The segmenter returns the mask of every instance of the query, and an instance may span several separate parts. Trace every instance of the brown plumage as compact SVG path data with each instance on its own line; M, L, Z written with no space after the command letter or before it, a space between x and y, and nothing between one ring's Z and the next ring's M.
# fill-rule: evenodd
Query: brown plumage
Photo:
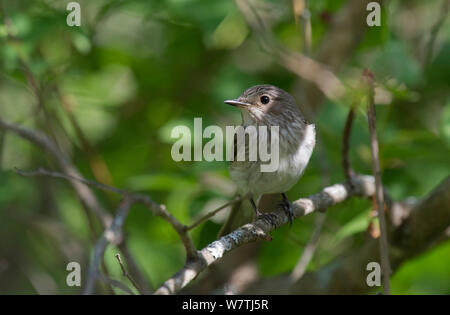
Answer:
M239 98L232 100L225 101L225 103L238 107L241 111L242 117L242 126L246 128L252 125L258 130L258 126L267 126L269 131L266 137L258 132L258 142L263 141L270 142L273 136L270 132L270 127L278 125L279 131L278 135L279 143L279 161L278 168L272 172L262 172L260 166L265 163L259 158L255 161L248 161L248 152L252 149L247 141L240 146L235 142L235 156L242 149L245 153L246 161L233 161L229 167L230 177L236 184L241 195L249 198L257 216L264 216L258 209L258 203L262 195L266 194L281 193L283 197L283 206L289 215L291 221L293 216L291 206L285 194L299 179L307 165L315 145L315 127L306 120L290 94L280 88L270 85L256 85L243 92Z

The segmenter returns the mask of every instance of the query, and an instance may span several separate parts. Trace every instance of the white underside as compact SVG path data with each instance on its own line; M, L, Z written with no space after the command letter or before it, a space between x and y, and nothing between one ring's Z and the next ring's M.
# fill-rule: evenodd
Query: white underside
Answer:
M292 153L287 153L288 149L280 142L279 166L277 170L273 172L261 172L261 162L233 162L229 168L230 177L235 182L238 187L239 193L244 196L251 194L257 203L262 195L267 194L287 192L299 179L303 173L311 157L315 144L315 125L305 125L305 132L303 140L298 143L297 150Z

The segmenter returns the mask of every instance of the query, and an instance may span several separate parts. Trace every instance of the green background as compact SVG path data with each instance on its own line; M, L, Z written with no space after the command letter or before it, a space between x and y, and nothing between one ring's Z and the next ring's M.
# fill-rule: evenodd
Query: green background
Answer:
M229 0L175 0L79 1L82 9L82 27L67 27L65 6L70 1L16 0L2 2L2 19L10 19L10 28L0 22L0 119L53 134L60 148L70 155L84 176L118 187L145 193L166 206L181 222L187 224L233 197L235 188L228 175L226 162L174 162L170 154L173 141L169 134L175 125L192 126L194 117L203 117L203 126L240 124L240 113L234 108L224 104L223 100L237 97L245 89L256 84L271 83L294 94L300 80L263 50L234 2ZM370 68L388 100L377 107L380 154L383 182L395 200L424 196L450 173L450 28L447 20L439 31L430 60L426 58L430 34L441 13L442 1L392 1L383 5L382 26L369 28L336 74L349 85L358 81L363 68ZM24 178L13 172L14 167L30 171L41 166L51 169L57 168L47 154L17 136L0 132L0 293L80 293L80 288L65 286L66 263L77 260L86 272L93 242L100 233L99 225L91 232L86 215L70 185L64 180L40 177ZM153 216L144 206L134 205L124 225L128 247L148 281L156 288L184 264L184 252L177 235L166 221ZM315 122L322 148L316 150L303 177L288 193L291 199L316 193L323 185L323 157L326 161L330 183L344 181L341 165L341 136L349 104L326 99L309 110L296 100ZM316 270L344 252L357 250L366 240L371 202L354 199L329 210L318 248L308 270ZM450 294L450 245L447 241L404 264L392 277L392 292L396 294ZM273 233L274 242L264 242L256 259L261 275L268 277L292 270L313 230L315 214L296 220L291 228L284 226ZM291 1L262 1L266 9L264 18L270 25L278 41L293 50L305 50L301 26L296 24ZM351 156L354 167L360 173L371 174L371 164L368 128L364 113L361 109L357 115L351 142ZM346 1L310 0L313 53L329 30L328 17L337 14ZM215 239L224 217L217 217L191 232L195 243L199 249ZM119 250L110 245L105 254L105 264L111 278L124 281L114 255ZM119 200L119 196L96 191L98 197L112 213ZM24 63L40 87L41 105L24 74ZM76 119L88 144L83 142L70 119L70 115ZM70 105L71 115L62 107L62 98Z

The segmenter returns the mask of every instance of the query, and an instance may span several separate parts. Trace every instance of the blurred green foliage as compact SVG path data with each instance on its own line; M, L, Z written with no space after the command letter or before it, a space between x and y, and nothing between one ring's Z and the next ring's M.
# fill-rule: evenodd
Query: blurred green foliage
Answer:
M1 14L11 25L0 22L0 119L51 133L62 149L68 152L86 177L105 181L114 186L147 193L156 201L163 204L183 223L189 224L204 213L232 198L235 189L229 179L226 162L174 162L171 157L171 127L182 124L192 127L194 117L203 117L203 125L216 124L220 126L240 123L240 115L235 109L223 104L223 100L235 97L254 84L271 83L291 92L298 87L298 79L263 51L232 0L113 0L79 1L82 9L82 27L66 26L66 0L2 1ZM383 8L382 27L370 28L338 74L346 82L358 81L363 68L370 68L375 74L377 86L386 97L377 109L383 182L394 199L399 200L412 196L423 197L450 173L450 58L450 29L448 21L440 28L431 60L426 61L430 32L440 12L441 1L392 1ZM47 155L24 140L0 131L0 293L78 293L79 289L65 286L66 263L77 260L86 268L94 238L87 217L71 187L61 180L49 178L21 178L12 169L34 169L40 166L56 167ZM128 247L149 282L156 288L183 265L184 253L177 235L164 220L154 217L145 207L134 205L124 226ZM312 110L323 149L322 156L316 151L304 176L288 195L292 198L309 195L320 189L324 177L321 159L326 158L331 183L344 180L341 168L341 134L349 105L327 100ZM329 210L320 243L309 269L316 270L346 250L355 249L366 240L371 202L361 200L351 200ZM392 279L393 293L450 293L450 250L448 242L403 265ZM295 221L293 228L283 227L273 233L274 241L263 244L257 261L262 275L269 276L292 270L313 230L313 215ZM291 1L264 1L275 36L290 49L303 50L302 32L293 18ZM340 10L345 1L309 0L314 51L328 30L330 18ZM371 165L366 118L360 111L354 126L351 159L359 173L371 173ZM201 248L215 239L224 217L220 215L192 232L196 244ZM110 245L105 254L105 265L112 279L124 280L114 255L118 250ZM68 104L86 139L95 152L89 154L62 103ZM38 83L42 99L40 106L27 78L23 63L27 66ZM112 213L119 197L95 192Z

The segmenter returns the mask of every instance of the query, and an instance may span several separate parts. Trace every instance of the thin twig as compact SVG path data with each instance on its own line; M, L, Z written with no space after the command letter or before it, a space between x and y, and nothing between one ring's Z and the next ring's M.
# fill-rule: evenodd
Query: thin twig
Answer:
M144 293L140 288L139 286L129 274L126 269L122 262L121 257L119 253L118 252L115 256L121 268L123 276L127 278L130 281L140 294L144 294Z
M96 280L98 279L100 272L99 267L100 263L103 259L104 253L109 243L119 244L122 240L122 226L128 214L130 208L133 202L130 198L125 197L120 204L117 210L116 215L113 220L111 226L104 230L102 235L96 243L94 249L93 257L90 263L87 274L86 280L86 284L83 291L83 294L88 295L93 293L95 286Z
M378 140L376 130L376 117L374 101L374 76L370 71L366 69L363 74L363 79L367 83L368 89L368 103L367 107L372 157L372 164L375 181L377 207L381 233L379 242L380 244L380 253L383 276L383 290L386 295L390 294L390 277L391 271L389 259L389 250L387 238L387 229L384 210L384 199L380 168Z
M237 197L214 210L208 213L186 228L187 231L191 230L198 226L202 223L206 221L210 218L217 214L219 212L231 205L232 205L242 200L240 196L237 196Z
M146 278L142 273L137 264L137 263L134 258L131 254L128 247L126 238L124 238L124 239L118 246L119 249L122 254L127 262L127 265L130 271L130 273L134 275L135 279L139 286L142 290L143 294L151 294L153 290L152 289Z
M30 171L26 172L21 170L15 170L20 174L26 176L32 176L43 175L79 182L85 185L94 187L103 190L119 194L129 199L133 203L137 202L145 205L154 215L159 216L169 222L178 234L185 248L188 260L194 259L197 255L197 251L189 235L188 235L186 226L182 224L166 209L165 205L161 205L152 200L149 196L137 193L129 193L128 191L110 186L105 184L83 178L81 175L77 176L68 175L57 172L45 170L41 168L36 171Z
M21 175L26 177L39 176L48 176L56 178L60 178L68 180L75 180L85 184L99 189L107 192L111 192L122 195L127 195L128 193L127 191L104 184L91 180L80 177L76 177L71 175L64 174L59 172L50 171L43 168L40 168L34 171L27 171L21 170L17 168L14 168L15 172Z
M355 173L351 165L349 153L350 149L350 144L351 132L354 119L355 111L353 104L350 108L346 121L343 134L342 151L342 165L344 172L346 178L349 183L355 174Z
M21 137L29 141L50 154L60 167L64 174L78 178L82 178L81 174L67 155L65 155L47 135L39 131L27 129L4 121L0 119L0 129L6 130L12 132ZM104 227L108 227L111 223L112 219L111 215L106 211L98 201L96 197L91 190L87 189L85 185L81 184L78 180L69 180L78 196L84 209L87 211L92 211L101 222Z
M161 217L170 223L175 230L178 234L186 251L186 256L187 261L193 260L197 259L198 252L194 245L192 240L186 230L186 226L180 223L167 209L165 205L160 205L155 202L149 197L145 195L139 194L134 194L130 196L137 202L139 202L145 205L156 215Z

